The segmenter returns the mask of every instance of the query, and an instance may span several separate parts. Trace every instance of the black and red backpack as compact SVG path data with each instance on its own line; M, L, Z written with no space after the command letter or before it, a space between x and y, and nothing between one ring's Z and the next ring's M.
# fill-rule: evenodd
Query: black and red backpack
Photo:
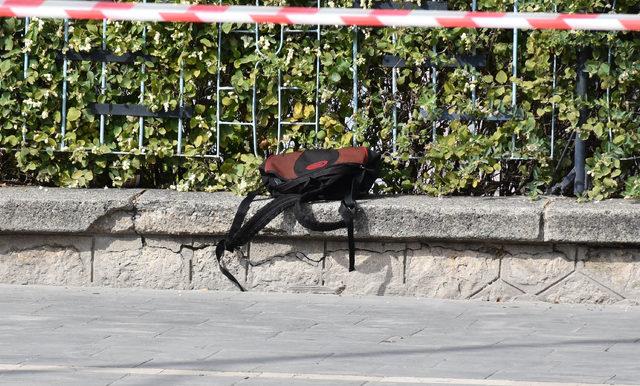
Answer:
M262 181L274 199L260 209L248 221L244 222L251 204L257 196L256 192L249 194L240 204L228 234L218 244L216 250L217 259L221 272L241 290L246 291L235 277L226 268L221 261L225 250L232 252L248 242L273 219L288 208L293 207L296 219L303 226L314 231L330 231L343 228L347 229L349 252L349 272L355 269L354 219L357 208L355 200L367 194L378 176L381 158L379 154L365 147L351 147L339 149L301 151L269 156L260 167ZM334 222L319 222L310 214L302 210L302 204L320 200L339 200L343 200L339 210L342 220Z

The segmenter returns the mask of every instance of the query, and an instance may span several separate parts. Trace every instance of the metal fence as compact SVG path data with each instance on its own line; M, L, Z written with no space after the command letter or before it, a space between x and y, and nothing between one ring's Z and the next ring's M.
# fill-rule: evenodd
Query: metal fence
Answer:
M223 119L222 93L235 88L231 85L224 83L221 71L224 60L222 48L229 34L242 34L253 37L255 54L259 57L265 57L259 44L260 30L257 22L249 28L234 29L225 34L219 23L217 32L217 72L214 79L215 87L216 131L215 147L210 153L198 155L200 157L221 159L225 156L221 144L222 126L247 126L251 132L251 148L255 156L259 154L259 141L257 129L257 91L255 81L251 90L251 120L236 119L230 120ZM140 105L96 104L92 112L99 117L98 143L105 144L105 134L109 129L106 116L133 116L138 118L140 128L137 139L138 153L145 153L145 118L150 117L173 119L178 121L175 156L183 156L185 121L191 114L184 98L184 72L181 68L178 89L180 102L177 111L153 112L143 105L147 90L144 80L139 85ZM281 152L289 146L282 138L289 126L304 126L318 132L320 128L320 75L321 69L320 52L318 51L311 76L315 85L315 113L312 120L292 121L284 116L289 99L284 97L284 93L295 92L300 88L283 83L282 68L277 73L277 151ZM112 55L107 46L107 20L102 21L102 41L100 55L89 58L78 52L69 52L63 56L62 67L63 80L60 86L61 110L60 142L55 150L64 151L68 148L64 140L66 134L68 85L67 73L70 60L88 60L101 63L100 86L102 96L107 89L107 62L129 63L129 58ZM514 80L511 84L511 114L481 117L472 117L461 114L448 114L435 118L424 115L426 120L432 120L432 139L435 140L441 130L452 120L468 122L469 130L475 131L482 121L501 123L518 118L518 86L515 79L519 77L519 29L513 29L511 71ZM383 66L388 69L393 103L392 112L392 132L391 143L387 145L392 155L396 153L400 127L403 123L398 120L397 73L404 65L403 59L390 55L383 60ZM353 33L352 50L352 104L353 118L358 114L358 105L363 89L359 83L358 52L358 26L352 26ZM585 188L585 145L579 136L572 135L575 144L574 161L575 180L574 191L580 194ZM321 24L309 29L283 25L280 30L276 54L281 53L286 44L286 36L293 34L305 34L313 37L320 48L323 37ZM560 160L568 154L569 141L560 153L557 148L557 110L555 102L551 102L551 130L549 136L549 159ZM585 50L578 57L577 96L586 96L587 78L583 69L587 58ZM558 56L554 54L551 67L553 95L557 86ZM432 64L429 77L436 92L441 69ZM424 9L446 9L446 3L431 0L423 5ZM457 58L460 65L476 65L477 57L473 51L470 58ZM23 75L27 79L30 60L29 53L24 53ZM65 19L64 24L64 37L65 47L69 42L69 27L72 21ZM474 106L479 102L476 90L472 89L470 97ZM347 127L353 131L357 129L356 119L349 119ZM611 64L614 51L609 44L607 61ZM472 0L468 7L472 11L477 10L477 0ZM27 17L24 28L25 36L29 31L31 22ZM511 145L514 152L518 144L514 134ZM610 86L606 91L607 105L611 97ZM147 70L143 62L139 71L144 75ZM511 11L518 12L518 0ZM432 46L431 50L438 53L438 46ZM585 119L586 112L581 112L581 121ZM147 39L145 27L141 38ZM26 127L23 131L23 140L26 141ZM395 33L392 37L392 44L396 43ZM518 160L517 156L512 156L507 159ZM558 12L555 4L551 11ZM118 154L127 154L131 152L114 152ZM320 8L320 1L314 5ZM356 136L352 138L356 146ZM260 5L259 0L254 5ZM354 7L360 6L357 2Z

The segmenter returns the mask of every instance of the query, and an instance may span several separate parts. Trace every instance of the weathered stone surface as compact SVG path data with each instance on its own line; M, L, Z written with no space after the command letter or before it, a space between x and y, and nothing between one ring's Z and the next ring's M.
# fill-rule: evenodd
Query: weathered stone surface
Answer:
M211 234L225 234L230 226L234 215L241 198L229 193L179 192L169 190L147 190L137 201L136 229L140 234L204 235Z
M612 304L624 299L590 279L579 272L575 272L561 282L553 286L540 294L538 298L541 300L554 303L585 303L608 304Z
M133 215L133 210L116 210L101 217L92 224L86 231L86 233L99 234L130 234L135 233L135 227Z
M640 244L640 206L635 201L625 200L609 200L598 202L577 203L575 199L567 198L563 199L556 199L549 204L545 212L544 223L544 241L580 243L621 243Z
M134 206L134 200L143 191L136 189L129 190L109 189L72 189L20 187L0 188L0 233L75 233L123 231L132 225L121 217L131 218Z
M542 246L526 245L528 246L514 245L504 247L503 251L501 269L501 278L508 283L522 291L529 294L537 294L569 274L574 271L575 265L575 248L567 246L565 247Z
M191 288L196 289L226 290L237 291L238 289L234 284L221 273L216 259L215 250L218 238L211 238L201 237L195 239L193 243L193 254L192 269ZM247 265L247 250L244 246L239 253L234 253L226 252L222 260L224 265L242 285L246 287Z
M533 202L526 198L487 198L451 197L446 199L421 196L404 196L364 199L359 201L360 207L356 223L356 232L359 237L372 238L441 239L472 240L511 240L515 241L538 240L540 236L540 221L544 200ZM171 191L148 190L137 201L136 231L145 234L180 234L203 235L226 234L241 198L228 193L183 193ZM290 210L271 221L262 234L278 236L298 236L311 235L324 238L328 236L344 238L347 234L343 229L326 233L310 232L298 224ZM323 202L307 206L319 221L335 221L340 219L338 212L339 202ZM267 203L268 199L261 199L253 204L249 216Z
M327 242L327 255L325 261L325 269L324 276L325 286L336 293L381 295L388 294L400 294L404 293L403 284L403 265L405 244L396 243L378 243L368 242L356 243L356 252L355 271L348 272L348 260L349 254L346 242Z
M349 273L347 269L348 254L345 229L327 233L310 232L297 224L291 210L279 215L244 252L245 259L228 252L222 261L248 289L263 291L318 292L362 294L391 294L449 298L468 298L492 300L539 299L556 302L581 302L610 303L625 300L631 304L640 301L640 242L636 204L626 201L581 204L572 199L545 199L533 202L525 198L430 197L404 196L361 200L356 229L358 244L357 271ZM220 273L215 256L215 244L227 232L241 198L227 193L182 193L173 191L40 189L34 188L0 188L0 282L87 285L93 279L95 285L133 287L235 290L235 286ZM337 201L316 203L306 208L320 221L339 220ZM261 198L251 206L249 217L269 201Z
M405 274L406 280L406 294L410 295L452 299L462 299L470 297L498 278L500 261L495 255L500 252L496 249L486 249L482 246L462 245L425 245L418 247L412 244L407 252L406 270Z
M481 240L486 241L503 240L520 241L540 239L540 221L545 200L534 201L521 197L456 197L438 198L423 196L396 196L392 197L381 197L359 200L360 209L356 223L356 233L362 237L381 238L397 238L421 240L429 240L452 239L457 241L464 240ZM315 218L324 221L334 221L339 219L338 211L339 203L311 204ZM330 234L344 237L346 232L338 230ZM293 231L297 234L301 229L296 227Z
M362 239L370 239L429 241L438 240L501 242L545 241L554 242L600 244L622 243L640 245L640 206L628 200L611 200L595 203L578 203L575 199L549 198L533 201L523 197L456 197L438 198L422 196L396 196L362 199L356 222L356 233ZM183 235L221 235L226 233L242 198L228 193L180 192L165 190L137 190L99 189L89 190L22 187L0 187L0 233L78 233L101 234L123 233ZM268 225L262 234L276 236L300 236L311 235L317 238L345 238L346 232L342 230L326 233L310 232L297 224L291 211L287 211ZM324 202L307 206L318 220L325 221L339 220L338 202ZM269 199L261 198L252 205L250 216L267 203Z
M472 299L477 300L489 301L494 302L502 302L514 300L516 298L523 295L523 292L517 288L509 284L504 281L499 279L489 285L473 296Z
M90 284L91 276L91 237L30 235L28 236L0 236L0 283L21 284L74 285L78 286Z
M105 237L96 237L94 247L94 286L133 287L174 289L189 289L190 262L193 252L188 249L181 248L176 240L174 247L167 247L169 240L162 241L162 246L157 243L145 244L142 238L134 236L120 236L119 238Z
M311 292L316 292L322 285L322 273L324 254L324 242L315 240L264 240L252 242L249 249L249 256L248 287L255 290L266 291Z
M600 248L589 248L586 253L583 264L582 272L586 275L596 280L626 298L640 300L640 249Z

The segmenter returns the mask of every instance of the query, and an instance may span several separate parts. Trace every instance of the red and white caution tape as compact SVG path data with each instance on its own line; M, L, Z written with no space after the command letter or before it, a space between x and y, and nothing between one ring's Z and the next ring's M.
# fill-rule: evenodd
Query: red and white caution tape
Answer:
M125 21L188 22L215 23L219 22L324 25L350 25L378 27L386 26L435 28L440 27L527 29L594 30L621 30L636 31L640 30L640 15L620 14L562 14L440 11L383 9L364 10L360 9L238 6L216 5L200 5L153 3L118 3L102 1L15 0L0 0L0 17L24 17L86 19L105 19Z

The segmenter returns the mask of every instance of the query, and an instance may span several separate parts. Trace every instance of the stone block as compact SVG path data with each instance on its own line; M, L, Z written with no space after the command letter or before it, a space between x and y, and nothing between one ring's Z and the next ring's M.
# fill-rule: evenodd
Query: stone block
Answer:
M122 190L118 189L66 189L60 188L6 187L0 189L0 233L64 233L123 232L130 231L132 224L131 219L133 212L135 199L143 191L139 189Z
M501 302L510 301L515 299L523 295L523 292L517 288L509 284L502 280L499 279L489 285L476 294L472 296L472 299L479 300L489 301L494 302Z
M192 236L201 235L223 235L228 231L238 206L243 198L229 193L183 192L178 192L170 190L147 190L137 201L137 212L135 220L136 230L142 234L155 234L188 235ZM253 206L261 206L258 202Z
M407 252L406 271L406 295L451 299L464 299L472 296L498 278L500 262L498 256L499 250L467 244L458 245L454 244L446 245L424 244L417 248L413 244Z
M522 241L540 240L540 220L545 200L533 201L523 197L456 197L438 198L422 196L397 196L361 200L362 216L360 227L363 234L378 237L408 238L418 240L472 240L493 241L501 240Z
M562 199L558 198L553 200L548 206L544 216L544 239L549 242L586 243L623 243L636 244L640 243L640 207L636 202L629 200L608 200L597 202L578 203L574 198L568 198Z
M322 273L324 254L324 242L315 240L283 240L274 239L270 240L262 240L251 242L249 250L249 256L248 287L256 290L265 291L310 292L317 292L322 289Z
M612 304L621 301L623 298L589 278L579 272L575 272L559 283L541 293L538 297L541 300L554 303L583 303Z
M216 258L215 251L218 239L201 237L194 239L193 245L193 254L192 269L191 288L196 289L224 290L237 291L238 289L232 282L221 273ZM247 265L247 246L240 248L240 252L234 253L226 252L222 260L224 265L242 285L246 287Z
M349 254L346 242L327 242L327 253L325 261L324 284L335 293L381 295L403 294L404 290L403 279L405 244L399 243L368 242L356 243L356 258L355 271L348 272L348 260Z
M190 262L193 252L188 249L181 248L179 241L164 240L155 242L153 238L144 239L137 236L119 236L118 238L108 237L96 237L94 247L94 285L118 287L135 287L169 289L188 289L190 285ZM173 246L166 246L172 242Z
M501 271L501 278L506 282L527 294L537 294L573 272L575 267L575 248L570 246L560 246L554 247L550 245L541 246L533 245L505 245L503 249Z
M0 282L15 284L71 285L76 286L88 285L91 279L91 246L92 242L90 237L67 236L20 235L10 236L0 235Z
M600 248L588 248L583 259L582 273L594 279L600 283L626 298L636 300L640 300L640 249L626 248L610 248L600 247Z

